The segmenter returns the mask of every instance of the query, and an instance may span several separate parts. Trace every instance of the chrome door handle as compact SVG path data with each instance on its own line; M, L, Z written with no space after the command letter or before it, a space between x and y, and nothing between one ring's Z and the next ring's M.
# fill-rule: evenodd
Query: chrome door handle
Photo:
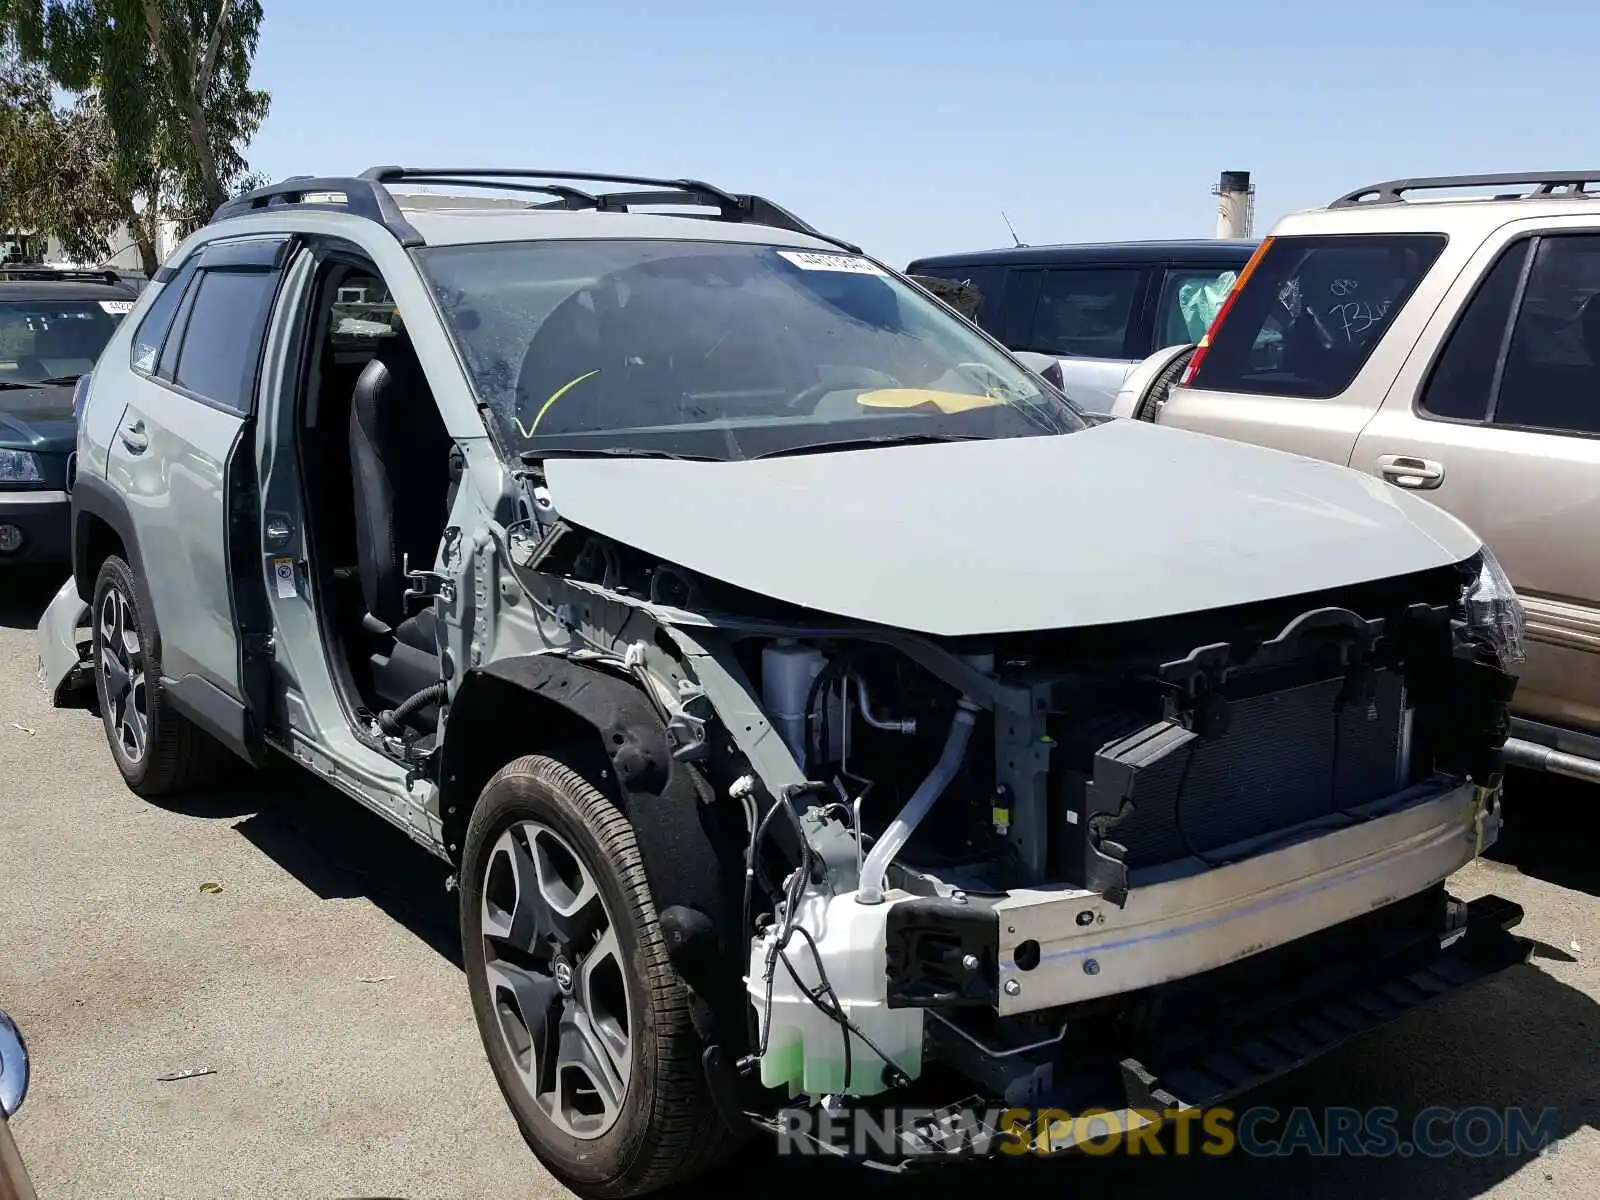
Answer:
M145 426L143 420L139 420L120 431L120 439L125 447L131 452L135 454L143 453L148 447L148 438L145 432Z
M1377 459L1377 472L1384 479L1398 486L1418 490L1431 490L1439 487L1445 479L1445 469L1443 465L1433 460L1401 455L1383 455Z

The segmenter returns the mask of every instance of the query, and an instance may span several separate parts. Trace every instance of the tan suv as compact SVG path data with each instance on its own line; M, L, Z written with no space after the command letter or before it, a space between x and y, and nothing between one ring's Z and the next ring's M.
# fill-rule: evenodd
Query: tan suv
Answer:
M1497 556L1526 603L1528 644L1508 761L1600 781L1600 494L1600 191L1600 172L1468 176L1401 180L1361 188L1326 207L1285 217L1260 247L1199 346L1161 351L1131 376L1113 412L1344 463L1426 497L1472 526Z

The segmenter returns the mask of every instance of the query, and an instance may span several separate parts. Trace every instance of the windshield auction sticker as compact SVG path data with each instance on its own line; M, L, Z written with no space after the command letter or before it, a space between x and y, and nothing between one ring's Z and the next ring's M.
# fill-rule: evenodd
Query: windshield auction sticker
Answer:
M133 301L117 301L99 301L99 305L105 313L116 315L125 315L133 309Z
M865 258L850 255L797 251L778 251L778 255L803 270L837 272L881 276L885 272Z

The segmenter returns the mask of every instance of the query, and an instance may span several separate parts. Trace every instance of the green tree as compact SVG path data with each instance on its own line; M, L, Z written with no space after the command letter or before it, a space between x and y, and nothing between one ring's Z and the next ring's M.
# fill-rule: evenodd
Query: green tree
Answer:
M164 218L175 219L184 230L204 222L227 197L253 181L242 151L266 115L271 100L266 92L251 88L249 78L262 18L261 0L0 0L0 33L10 32L27 62L44 66L56 87L89 98L109 134L116 183L138 220L130 224L148 269L152 269L154 226Z
M23 61L15 46L0 40L0 230L30 232L55 238L68 258L95 262L109 253L109 235L120 225L132 225L132 210L118 186L114 147L103 111L94 96L83 97L69 109L55 105L51 78L43 67Z

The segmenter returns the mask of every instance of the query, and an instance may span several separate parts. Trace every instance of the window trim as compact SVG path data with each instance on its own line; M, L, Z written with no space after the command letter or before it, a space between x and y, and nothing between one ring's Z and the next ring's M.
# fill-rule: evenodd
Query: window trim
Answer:
M199 282L205 273L197 262L189 274L184 293L181 297L157 360L156 369L152 374L152 379L175 387L176 367L192 310L199 291Z

